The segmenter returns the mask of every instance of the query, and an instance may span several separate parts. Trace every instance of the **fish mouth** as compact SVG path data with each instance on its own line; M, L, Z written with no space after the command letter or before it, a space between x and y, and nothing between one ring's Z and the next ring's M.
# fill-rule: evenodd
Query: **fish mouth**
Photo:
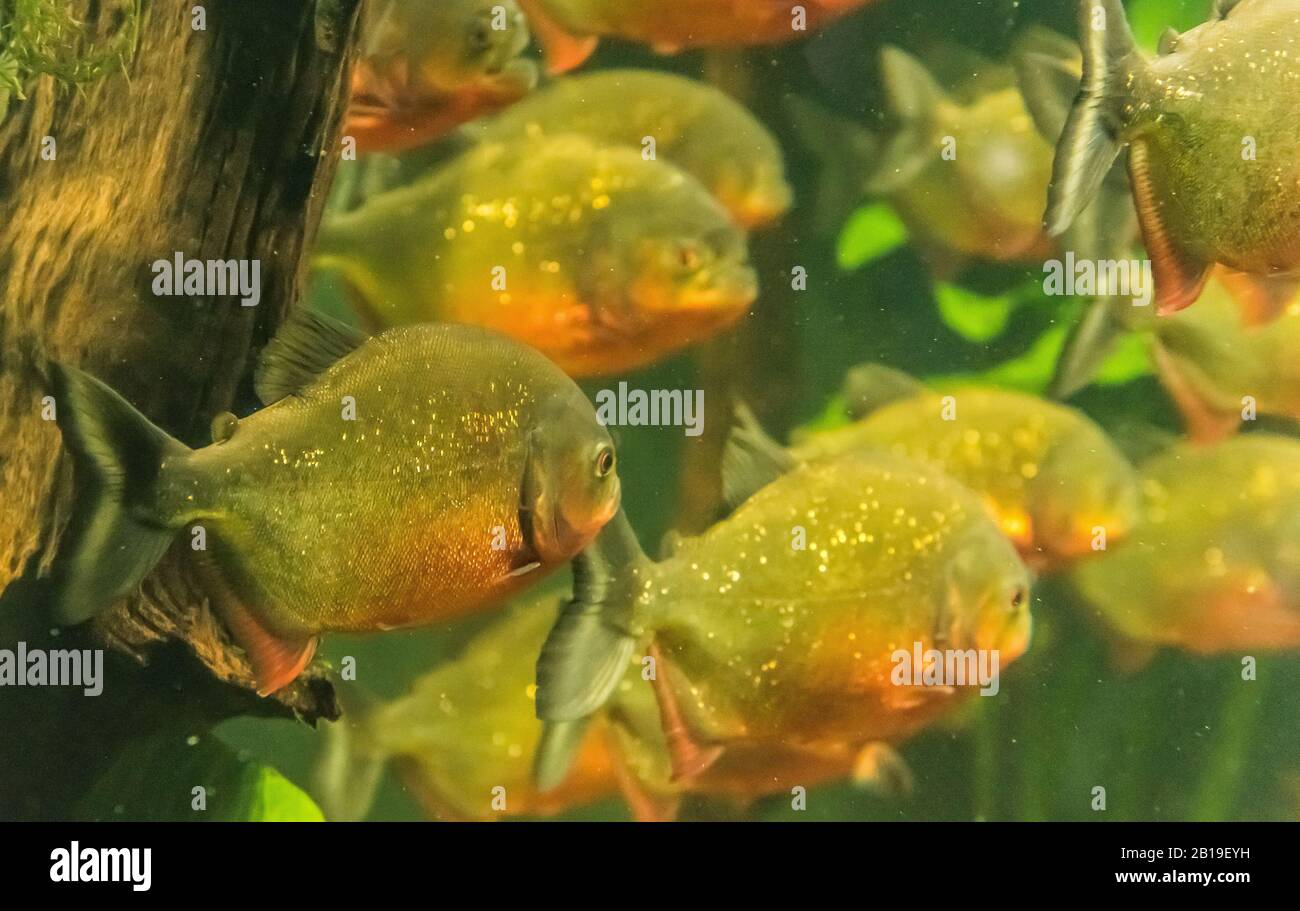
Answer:
M545 500L540 501L530 509L521 511L520 521L533 550L544 563L551 564L563 562L572 558L587 546L618 511L621 499L621 480L615 477L612 492L601 506L594 510L585 521L576 522Z
M793 201L793 193L786 187L778 191L773 189L757 190L737 195L719 193L720 201L740 227L746 230L754 230L765 227L779 220L789 209Z
M758 292L757 279L753 271L748 266L738 265L717 272L683 289L677 297L677 309L684 311L738 315L748 309L756 299Z
M977 649L998 652L999 664L1003 666L1017 659L1027 651L1032 637L1032 614L1026 609L1009 614L1002 605L995 605L983 614L976 631L975 639Z

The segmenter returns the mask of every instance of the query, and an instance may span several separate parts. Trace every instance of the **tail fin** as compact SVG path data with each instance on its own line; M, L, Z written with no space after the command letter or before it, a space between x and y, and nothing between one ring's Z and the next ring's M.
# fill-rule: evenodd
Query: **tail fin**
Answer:
M1082 83L1057 147L1045 221L1048 232L1056 237L1065 232L1080 212L1094 198L1122 147L1118 137L1121 100L1129 90L1128 81L1136 68L1142 66L1140 53L1129 27L1121 0L1080 0L1080 36L1083 54Z
M812 208L816 229L821 233L837 232L864 197L866 180L878 156L879 139L866 129L802 97L792 96L783 104L801 144L818 161L819 169L816 203Z
M356 685L336 685L336 689L344 715L336 721L324 723L322 732L323 742L313 761L311 773L311 793L329 821L359 822L367 816L373 803L388 755L374 745L369 734L370 717L378 703Z
M68 542L58 558L55 571L55 617L60 623L75 624L88 619L135 589L163 555L180 524L171 517L156 515L156 488L164 458L189 453L188 448L162 431L101 381L71 366L50 364L58 423L78 470L79 481L84 484Z
M881 68L887 106L894 128L879 152L873 173L867 183L868 192L878 195L889 195L909 182L935 160L928 147L931 121L935 109L946 100L946 93L920 61L905 51L892 46L882 49Z
M543 739L535 759L534 776L543 791L562 781L581 741L581 724L606 703L627 670L636 640L631 630L633 608L642 570L649 564L624 513L620 511L588 548L574 560L574 596L565 606L543 646L537 662L536 716L544 722Z

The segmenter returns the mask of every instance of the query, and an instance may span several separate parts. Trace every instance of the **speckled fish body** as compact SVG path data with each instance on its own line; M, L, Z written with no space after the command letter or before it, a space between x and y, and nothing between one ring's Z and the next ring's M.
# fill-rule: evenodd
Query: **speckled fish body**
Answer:
M847 427L811 435L791 449L797 460L810 461L853 451L883 450L932 464L978 493L1004 532L1028 558L1051 567L1094 551L1097 527L1105 529L1107 541L1121 539L1137 519L1137 480L1133 468L1098 426L1075 409L1008 390L969 388L943 394L928 391L891 402Z
M352 72L353 93L344 130L364 152L397 152L429 143L478 116L498 109L526 95L537 82L537 66L521 56L529 41L528 27L515 0L380 0L368 4L363 18L361 55Z
M1252 648L1297 648L1300 641L1300 441L1263 434L1249 434L1209 447L1178 446L1143 465L1144 519L1128 540L1099 559L1080 566L1073 576L1074 584L1108 624L1130 640L1206 653Z
M323 232L316 263L338 269L359 296L369 317L382 326L435 320L477 324L498 330L535 347L575 377L625 371L717 334L745 312L758 294L743 233L697 181L663 161L645 161L636 149L601 148L577 136L559 136L537 143L485 144L411 185L376 196L358 211L338 217Z
M1157 306L1164 314L1195 302L1214 264L1253 274L1295 274L1300 267L1300 119L1296 118L1300 75L1293 63L1300 50L1300 3L1295 0L1245 0L1224 6L1227 13L1165 43L1163 55L1149 59L1133 42L1120 0L1105 0L1100 4L1080 3L1081 23L1087 46L1084 85L1059 148L1047 219L1055 231L1063 230L1094 191L1103 171L1125 144L1129 150L1129 171L1145 242L1155 270Z
M193 504L193 514L208 519L213 559L241 596L277 630L298 635L328 630L365 631L459 617L500 599L535 580L519 569L537 561L552 569L581 547L581 539L544 558L521 523L521 481L539 435L551 436L560 446L554 457L594 462L597 448L611 444L582 392L542 357L496 335L466 327L426 326L395 330L372 339L300 392L243 421L229 441L196 452L177 467L191 480L169 492ZM615 483L589 504L575 504L582 540L595 533L618 502ZM356 401L355 421L342 419L345 395ZM505 545L493 548L494 532Z
M741 225L752 229L775 221L791 204L791 190L785 179L782 152L774 137L756 118L726 94L709 85L667 73L644 70L612 70L566 77L553 83L493 119L468 128L481 141L534 140L557 133L576 133L603 145L625 145L643 149L647 138L654 140L654 154L691 174L715 196Z
M692 740L719 746L856 744L908 735L962 698L954 689L899 686L891 682L892 653L920 641L924 648L999 649L1003 668L1026 650L1029 636L1028 575L1013 548L966 489L937 472L894 458L849 456L802 466L759 491L733 514L699 537L683 541L673 557L652 567L633 616L663 658L659 671L676 697Z

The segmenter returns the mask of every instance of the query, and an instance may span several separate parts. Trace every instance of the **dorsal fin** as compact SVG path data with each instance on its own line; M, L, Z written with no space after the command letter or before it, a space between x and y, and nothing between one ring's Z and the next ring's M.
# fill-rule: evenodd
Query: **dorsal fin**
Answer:
M923 392L926 388L922 382L904 371L869 361L848 370L841 389L849 416L854 420L859 420L892 402L913 397Z
M304 308L293 312L264 350L254 378L255 391L264 404L270 404L301 390L330 366L360 346L368 337L365 333L330 317Z

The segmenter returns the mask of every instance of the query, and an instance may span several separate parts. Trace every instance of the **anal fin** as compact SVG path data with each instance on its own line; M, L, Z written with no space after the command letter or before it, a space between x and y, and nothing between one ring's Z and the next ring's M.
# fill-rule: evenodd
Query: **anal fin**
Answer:
M658 644L652 644L648 650L658 670L652 683L659 709L662 728L666 741L672 766L672 781L689 780L706 771L722 754L724 747L717 745L702 745L695 740L689 731L677 700L666 679L666 669Z
M257 685L257 694L265 697L285 687L297 678L314 657L319 637L289 638L271 631L215 577L215 573L206 573L207 577L217 589L212 595L214 605L236 642L247 654Z
M1129 174L1145 247L1152 260L1155 277L1155 297L1158 314L1165 315L1179 311L1194 303L1201 293L1211 273L1213 263L1202 261L1179 247L1169 234L1151 180L1147 152L1144 142L1134 142L1130 147Z

